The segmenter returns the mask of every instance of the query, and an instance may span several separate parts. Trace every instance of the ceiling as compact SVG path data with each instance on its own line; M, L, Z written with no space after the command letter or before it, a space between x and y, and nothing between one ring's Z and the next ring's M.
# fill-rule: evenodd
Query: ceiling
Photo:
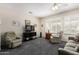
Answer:
M9 10L13 10L18 12L19 13L23 13L31 15L38 17L43 17L56 14L57 13L64 12L69 10L74 9L79 7L79 4L77 3L60 3L61 7L60 5L59 9L55 10L52 10L52 7L54 3L3 3L5 4L0 4L0 8L1 7L9 8Z

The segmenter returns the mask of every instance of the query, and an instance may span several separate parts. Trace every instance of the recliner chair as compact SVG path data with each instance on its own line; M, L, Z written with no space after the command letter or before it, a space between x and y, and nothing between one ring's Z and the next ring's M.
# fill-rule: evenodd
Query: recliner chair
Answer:
M63 48L59 48L58 50L58 54L61 55L79 55L79 52L77 52L69 50Z
M63 48L59 48L58 50L58 54L61 55L79 55L79 43L77 44L71 43L74 41L72 40L68 40L71 42L66 43L65 47Z
M21 45L22 44L22 40L19 36L18 38L14 32L8 32L4 33L3 45L4 43L6 47L7 45L7 48L14 48Z

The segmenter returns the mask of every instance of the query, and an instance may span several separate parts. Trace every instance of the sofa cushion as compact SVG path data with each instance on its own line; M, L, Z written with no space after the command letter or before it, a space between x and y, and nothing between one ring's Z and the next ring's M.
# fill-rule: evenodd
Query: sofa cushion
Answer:
M16 38L16 34L13 32L6 32L5 35L5 39L12 40L14 40Z
M72 51L76 51L74 48L70 47L65 47L64 49Z
M77 51L77 47L78 43L77 45L73 40L69 40L68 44L67 42L64 48L65 49L73 51Z
M77 51L76 47L74 46L72 46L68 45L70 46L66 46L63 48L69 50L73 51Z

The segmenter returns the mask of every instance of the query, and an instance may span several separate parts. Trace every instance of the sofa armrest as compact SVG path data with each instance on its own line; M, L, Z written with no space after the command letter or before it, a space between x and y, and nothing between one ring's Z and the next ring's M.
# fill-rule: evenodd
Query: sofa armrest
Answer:
M21 37L16 37L16 39L21 39Z
M58 54L61 55L79 55L79 53L77 52L71 51L66 49L60 48L58 50Z
M12 40L8 40L6 41L8 44L12 42Z

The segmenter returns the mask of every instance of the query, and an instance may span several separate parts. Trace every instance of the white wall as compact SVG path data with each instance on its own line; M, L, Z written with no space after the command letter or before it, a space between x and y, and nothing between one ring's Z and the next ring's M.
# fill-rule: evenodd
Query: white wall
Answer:
M41 24L43 24L44 27L42 29L43 36L45 37L45 23L52 23L50 22L55 23L53 22L57 21L61 22L62 25L61 24L62 29L61 30L67 29L63 27L64 26L64 22L68 22L67 21L69 18L71 23L72 20L77 20L79 23L79 9L73 9L75 10L68 11L54 15L49 16L42 19ZM63 35L64 38L61 40L65 41L68 41L68 37L70 36L74 36L74 34L72 35ZM79 25L79 24L77 25L78 27ZM75 22L74 24L76 24ZM70 25L69 24L69 26L70 26Z
M1 19L0 21L0 51L1 49Z
M22 24L25 25L25 20L30 20L31 21L31 25L36 25L35 30L37 33L38 38L40 35L40 19L38 19L38 18L31 15L23 15L25 14L21 15L21 17L19 17L23 20Z
M20 11L15 8L10 7L6 6L4 6L0 5L0 18L2 22L1 27L1 31L2 33L10 31L12 31L16 32L17 35L22 35L24 26L25 24L25 18L27 20L31 20L31 24L34 25L32 24L37 24L36 30L37 34L37 36L39 36L40 28L39 29L40 26L39 21L41 21L37 18L30 15L23 14L26 13L21 11ZM16 26L15 24L14 26L13 21L17 22Z

